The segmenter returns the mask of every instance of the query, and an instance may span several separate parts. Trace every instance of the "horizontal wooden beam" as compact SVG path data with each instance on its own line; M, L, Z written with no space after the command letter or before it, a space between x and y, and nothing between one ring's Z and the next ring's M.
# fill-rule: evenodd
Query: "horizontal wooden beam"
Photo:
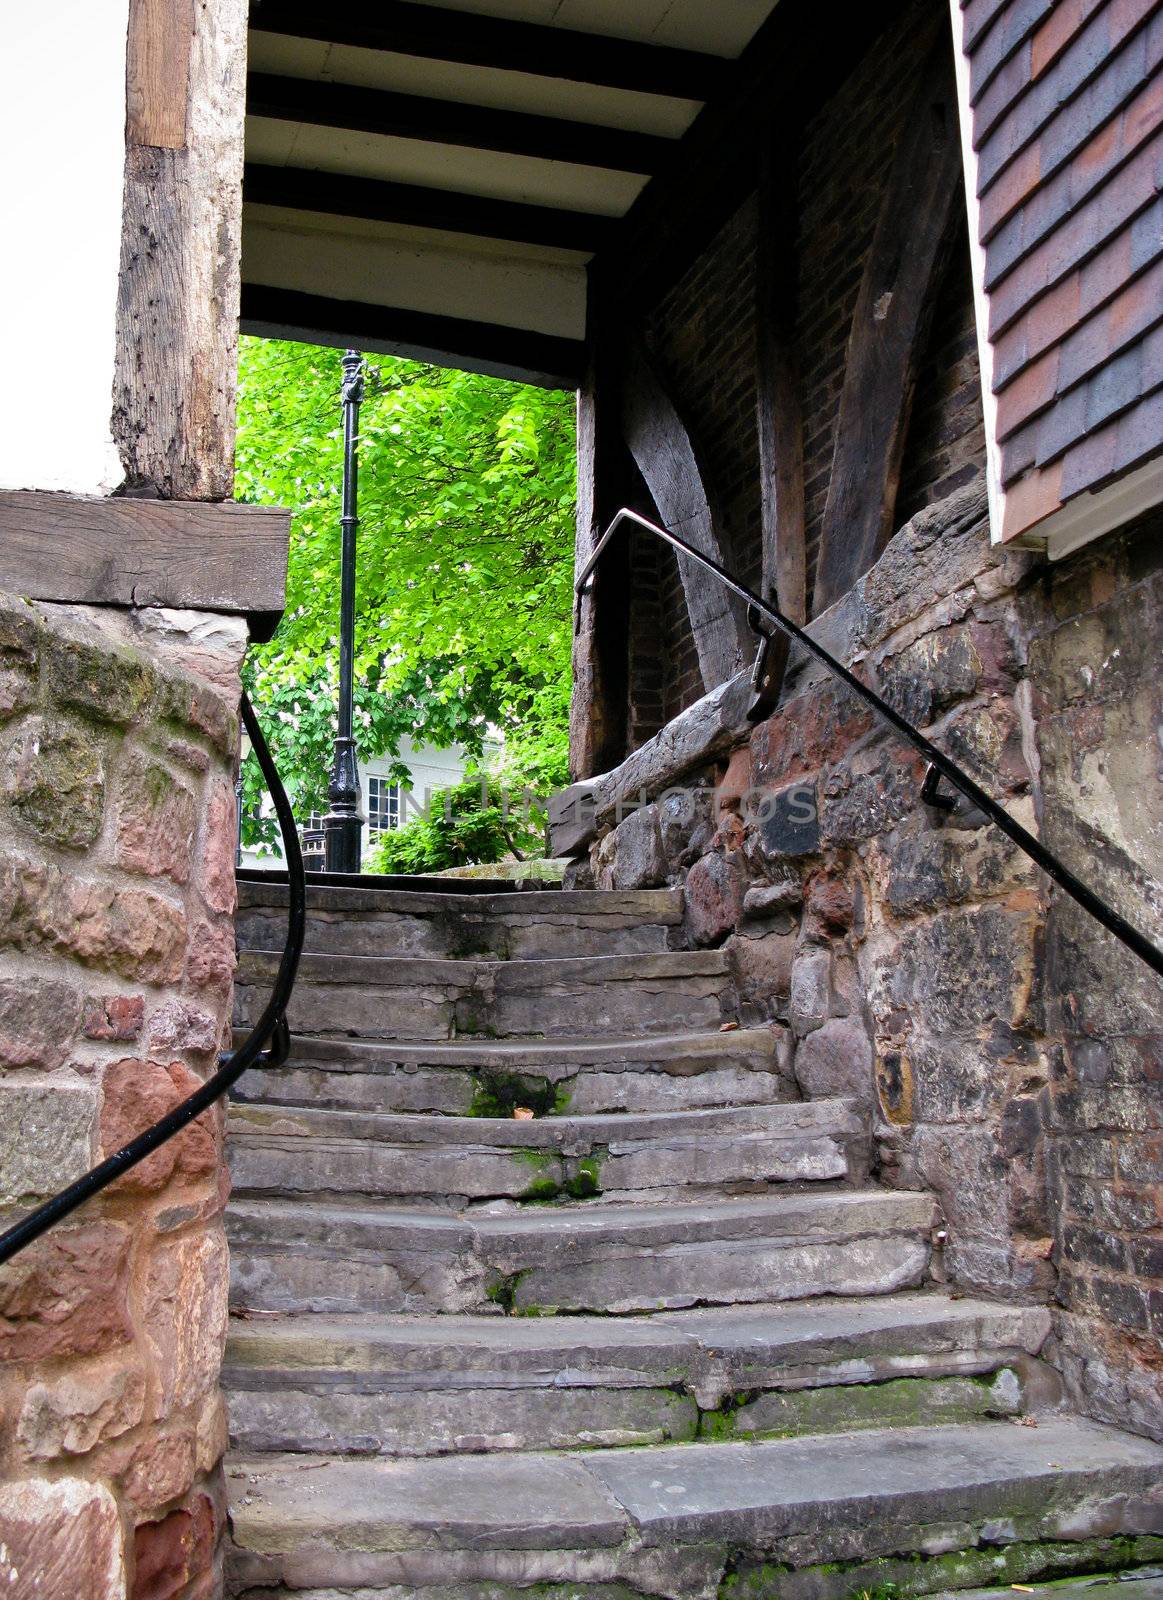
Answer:
M502 240L592 253L611 237L617 219L425 187L312 170L247 163L244 176L244 199L248 202L354 218L409 225Z
M252 116L550 160L646 175L661 170L679 142L665 137L540 115L359 86L255 72L248 77L247 110Z
M554 388L577 389L584 367L584 345L581 341L522 329L394 307L369 304L244 282L242 290L242 330L247 333L394 354Z
M248 615L255 637L269 637L284 607L290 513L282 509L225 502L200 502L121 497L85 497L50 492L18 491L0 493L0 581L5 589L28 599L134 607L165 606Z
M415 3L411 0L346 0L346 4L323 7L315 0L253 0L250 25L259 31L590 84L702 101L717 89L727 63L721 58L692 51Z

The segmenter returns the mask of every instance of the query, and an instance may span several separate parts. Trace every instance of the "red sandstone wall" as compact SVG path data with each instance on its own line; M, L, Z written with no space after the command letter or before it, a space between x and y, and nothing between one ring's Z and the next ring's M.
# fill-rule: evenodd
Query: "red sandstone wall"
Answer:
M228 1024L233 967L236 711L245 628L241 621L181 612L139 612L36 606L0 596L0 1199L6 1219L58 1188L176 1104L212 1070ZM0 1589L13 1600L193 1599L212 1595L222 1510L218 1469L227 1434L218 1378L226 1321L227 1251L221 1219L227 1190L219 1114L210 1113L0 1272Z
M851 1094L873 1111L881 1181L935 1192L945 1215L943 1273L971 1291L1046 1299L1058 1307L1055 1357L1079 1406L1102 1418L1163 1438L1158 1337L1163 1333L1163 1123L1160 985L962 800L948 813L920 802L924 765L846 690L810 674L791 679L783 704L717 763L687 769L658 767L648 799L668 789L702 789L683 822L655 804L599 837L591 856L599 886L684 882L688 938L696 945L725 947L750 1013L784 1028L790 1067L806 1099ZM991 551L984 488L979 482L918 513L831 617L828 640L900 709L1143 929L1157 933L1163 900L1163 809L1157 733L1163 718L1163 527L1149 519L1050 569L1028 553Z

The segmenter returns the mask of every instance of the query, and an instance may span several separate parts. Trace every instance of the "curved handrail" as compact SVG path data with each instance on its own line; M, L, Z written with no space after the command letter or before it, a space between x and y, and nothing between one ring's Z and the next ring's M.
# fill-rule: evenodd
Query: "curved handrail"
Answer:
M1157 974L1163 977L1163 952L1082 881L1058 857L1017 822L959 766L800 627L748 587L734 578L717 562L680 537L629 508L621 508L612 519L575 582L574 632L580 626L580 598L611 538L625 522L633 522L688 557L749 605L754 616L763 616L842 681L927 760L931 769L925 781L925 799L934 803L936 774L940 775L981 811L1058 885ZM749 617L752 627L764 637L754 620Z
M285 1017L305 938L306 892L301 850L291 807L250 702L244 692L241 699L242 718L272 798L280 826L289 877L288 935L268 1004L239 1049L221 1054L218 1070L178 1107L0 1235L0 1265L7 1261L90 1198L156 1150L222 1096L252 1065L277 1066L288 1058L290 1039Z

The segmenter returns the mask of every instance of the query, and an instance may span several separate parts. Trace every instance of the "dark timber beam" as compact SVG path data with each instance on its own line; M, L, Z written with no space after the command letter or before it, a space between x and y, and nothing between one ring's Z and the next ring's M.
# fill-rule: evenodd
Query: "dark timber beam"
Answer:
M836 427L836 444L820 537L813 608L817 615L844 595L873 562L892 530L902 458L919 362L932 313L934 284L951 234L950 224L962 190L957 111L948 41L943 35L923 67L920 89L907 116L894 160L854 311Z
M64 603L106 604L127 607L179 607L249 615L256 637L269 638L284 606L289 513L277 508L237 504L120 497L84 497L67 494L23 491L0 493L0 566L6 588L26 598Z
M590 254L610 235L615 219L449 191L307 169L247 164L244 175L244 199L250 203L407 225L549 247L568 249Z
M250 23L255 30L333 43L673 97L704 100L719 86L727 63L720 58L695 52L398 0L348 0L344 5L320 6L317 0L254 0Z
M757 424L760 467L762 562L761 592L798 625L806 621L806 566L801 394L795 348L797 293L797 209L794 190L796 144L787 125L777 121L761 156L757 251ZM750 713L754 718L771 713L777 704L789 654L786 636L776 633L769 649L762 681L756 684Z
M679 142L665 137L545 116L365 87L254 72L248 77L247 110L253 116L510 154L648 175L662 168Z
M570 773L575 781L595 776L616 767L627 754L629 678L629 633L631 590L630 541L624 538L611 546L593 582L579 600L578 624L573 641L570 711ZM579 571L592 553L602 532L626 496L627 459L621 433L617 393L619 330L605 326L591 290L587 306L587 366L578 397L577 432L577 465L576 562Z
M584 370L584 342L513 327L323 296L244 282L242 287L241 326L245 333L393 354L555 388L577 389Z
M721 564L726 564L719 543L702 472L688 431L640 345L629 345L623 390L623 426L626 442L653 499L662 523ZM708 582L705 574L684 556L677 557L704 689L709 691L732 677L753 647L737 603L717 584Z

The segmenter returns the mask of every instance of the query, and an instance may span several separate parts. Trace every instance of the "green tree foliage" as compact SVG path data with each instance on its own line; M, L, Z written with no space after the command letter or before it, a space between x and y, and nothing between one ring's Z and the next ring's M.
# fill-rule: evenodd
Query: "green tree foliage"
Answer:
M442 746L458 743L478 757L490 726L504 733L506 780L546 791L566 781L575 463L573 396L393 358L369 358L361 427L356 650L356 735L361 756L398 755L405 737ZM336 694L342 448L339 351L244 337L241 348L236 488L239 499L288 506L293 512L286 614L273 642L250 651L245 677L298 815L325 808ZM262 782L252 757L244 776L247 843L274 835L256 816ZM392 775L408 782L405 762Z

